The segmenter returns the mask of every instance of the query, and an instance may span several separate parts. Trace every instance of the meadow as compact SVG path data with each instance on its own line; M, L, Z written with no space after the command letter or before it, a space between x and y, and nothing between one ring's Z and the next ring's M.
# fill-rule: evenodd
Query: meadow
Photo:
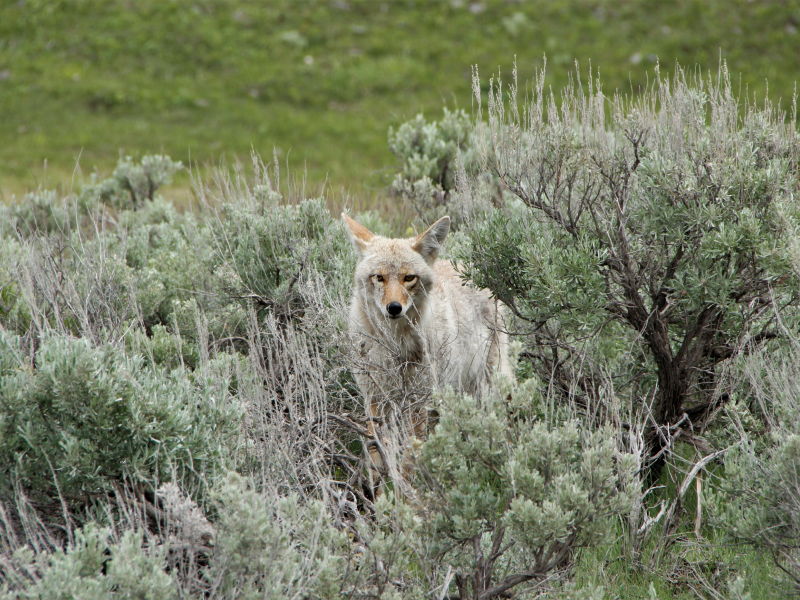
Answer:
M521 81L527 81L548 56L547 84L559 91L579 63L584 83L591 68L599 72L606 92L636 93L654 80L655 59L660 60L662 73L671 73L675 63L716 72L721 59L727 61L736 86L763 100L767 92L772 101L790 104L799 69L797 53L800 4L793 0L783 2L626 0L610 3L595 0L457 1L348 1L272 0L268 2L213 1L134 2L89 0L55 1L3 2L0 10L0 193L6 201L44 183L68 187L95 170L107 177L121 155L168 154L185 165L247 162L252 148L267 160L276 148L280 161L317 191L326 181L338 196L343 189L372 203L383 193L397 164L386 143L386 131L422 113L429 119L439 118L443 106L471 111L471 68L476 65L482 74L510 73L516 55ZM187 188L188 175L178 174L178 186Z

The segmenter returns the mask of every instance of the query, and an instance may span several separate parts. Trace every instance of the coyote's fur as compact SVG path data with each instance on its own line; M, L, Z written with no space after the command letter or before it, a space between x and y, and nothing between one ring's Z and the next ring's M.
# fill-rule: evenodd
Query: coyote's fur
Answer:
M444 216L418 237L409 239L390 239L375 235L343 213L343 219L358 254L350 316L350 330L357 348L354 375L365 400L370 426L377 444L370 452L375 466L396 476L396 468L383 462L397 463L396 452L402 448L387 449L387 436L400 443L398 436L422 440L426 437L428 404L432 391L447 387L477 396L485 391L495 370L513 376L507 354L507 340L504 307L486 292L464 284L458 272L449 262L437 260L441 245L449 231L450 219Z

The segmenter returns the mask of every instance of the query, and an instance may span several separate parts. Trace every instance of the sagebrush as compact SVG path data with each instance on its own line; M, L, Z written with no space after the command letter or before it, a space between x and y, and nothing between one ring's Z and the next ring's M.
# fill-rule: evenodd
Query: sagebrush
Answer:
M308 198L255 157L252 168L221 169L196 185L194 211L178 212L157 190L180 166L165 156L123 161L110 179L94 178L78 195L40 190L0 215L0 593L9 598L118 597L135 598L388 598L603 597L603 589L622 597L782 597L788 589L777 573L798 577L796 385L797 363L797 138L793 121L774 107L737 100L724 70L716 77L661 78L641 98L605 97L595 82L567 87L560 98L546 95L539 77L526 101L492 83L486 123L452 112L432 127L419 120L391 134L395 150L410 161L398 180L409 186L428 178L425 197L438 185L461 223L442 256L460 260L466 277L510 307L516 381L501 378L485 397L452 391L430 396L425 408L431 425L426 442L406 448L415 495L372 494L366 408L355 384L347 308L355 257L325 198ZM378 215L357 216L373 231L396 234ZM446 209L419 205L423 222ZM781 568L774 569L751 551L764 550ZM742 556L719 542L745 543Z

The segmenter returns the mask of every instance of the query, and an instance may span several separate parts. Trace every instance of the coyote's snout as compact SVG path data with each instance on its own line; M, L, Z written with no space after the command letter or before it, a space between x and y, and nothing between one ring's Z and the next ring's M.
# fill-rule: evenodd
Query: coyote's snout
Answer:
M398 462L386 441L404 435L424 439L427 427L427 406L432 390L448 386L460 392L480 394L487 388L493 373L497 370L511 376L512 371L508 361L506 327L502 304L490 298L489 293L463 284L458 272L449 262L437 260L441 246L450 229L450 217L443 217L415 239L391 239L377 236L343 213L343 219L358 254L350 316L350 330L358 348L354 374L366 402L370 425L379 446L371 451L373 461L379 469L397 470L384 462Z

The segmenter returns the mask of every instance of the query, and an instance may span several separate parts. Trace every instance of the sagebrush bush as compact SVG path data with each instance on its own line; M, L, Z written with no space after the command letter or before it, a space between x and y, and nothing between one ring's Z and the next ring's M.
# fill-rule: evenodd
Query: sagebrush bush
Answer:
M323 503L317 500L303 505L295 495L269 497L270 490L263 494L256 492L238 475L231 473L225 482L213 496L219 507L218 532L213 560L209 566L207 576L212 583L210 591L212 597L229 599L288 598L312 597L319 598L338 598L343 591L342 585L346 579L344 553L348 551L349 537L333 525Z
M734 373L748 384L751 394L727 409L732 438L736 439L725 459L725 476L711 496L712 506L723 530L735 541L745 540L771 555L773 559L793 580L795 592L800 590L800 425L797 418L800 413L800 346L795 332L785 332L790 341L776 352L762 351L742 358Z
M775 323L776 312L789 319L798 305L798 279L791 266L792 240L800 229L800 215L795 197L798 191L798 140L794 122L772 106L740 102L723 67L717 79L689 78L679 69L672 82L659 78L651 88L632 100L616 95L610 104L590 77L588 90L571 86L562 91L559 104L546 90L541 72L524 103L518 98L516 80L507 88L493 82L489 95L487 127L478 129L483 173L496 176L516 199L495 210L473 212L462 255L469 277L506 303L528 334L527 357L554 391L587 407L598 406L598 391L606 374L628 385L616 391L635 396L652 414L654 426L647 435L652 457L651 476L657 480L679 421L701 427L718 402L717 381L723 365L738 354L767 344L779 335ZM464 197L481 193L466 184ZM480 102L480 84L475 78L476 97Z
M276 202L257 207L250 203L243 202L225 205L224 229L215 232L218 246L241 283L238 290L232 290L250 298L279 315L289 318L296 314L302 316L310 301L303 297L309 281L318 276L325 277L326 285L334 289L342 289L349 279L345 274L353 269L347 241L338 227L334 227L332 218L323 198L302 201L296 205L281 205Z
M578 547L596 545L608 537L615 519L629 512L633 497L637 494L634 457L619 450L618 440L610 429L584 430L575 422L549 423L539 417L543 401L532 379L520 387L498 384L495 392L481 402L469 397L446 396L441 400L439 423L422 449L422 463L427 479L431 517L430 542L455 570L455 579L461 598L486 598L498 596L527 581L546 578L550 572L564 566Z
M25 195L21 202L6 206L0 207L0 229L6 237L15 233L26 237L36 232L59 233L67 234L76 227L78 221L81 216L78 205L74 196L60 197L55 190L39 190Z
M421 114L414 119L403 124L396 130L389 128L389 148L402 163L402 170L397 174L392 186L392 191L405 201L410 203L426 226L445 215L450 215L457 225L459 212L451 197L456 185L457 165L472 170L477 166L478 158L470 119L464 110L449 111L446 107L441 121L427 122Z
M155 155L146 155L137 163L129 156L119 160L111 178L101 180L93 173L89 184L84 187L81 196L85 201L94 202L101 201L117 209L131 209L135 210L142 207L145 201L154 201L159 188L170 183L175 173L183 167L180 161L172 161L169 156Z
M223 370L210 366L205 374L188 375L183 369L168 370L145 367L141 356L129 356L111 344L95 348L86 340L66 338L54 335L41 341L32 364L25 358L18 336L3 333L0 338L2 372L0 400L0 454L8 459L0 467L0 493L8 496L15 485L20 485L31 494L52 494L54 484L61 493L79 497L111 491L116 483L124 481L152 486L155 482L171 480L175 473L188 484L195 479L194 487L201 486L231 464L239 442L242 407L229 393Z
M32 550L26 547L19 550L10 558L17 568L16 572L6 571L6 579L0 588L0 598L11 600L62 600L66 598L79 598L83 600L105 600L112 597L122 600L167 600L177 597L177 588L172 577L166 573L166 547L143 547L143 532L124 531L121 538L115 539L112 530L91 524L75 530L74 539L66 548L35 556ZM27 570L29 577L20 576Z
M11 331L24 332L30 329L32 315L22 295L24 285L20 278L19 265L22 259L23 245L16 237L0 237L0 323Z
M427 122L421 114L414 119L403 124L396 130L389 128L389 148L402 162L401 178L411 181L418 181L426 177L445 191L452 191L455 186L455 160L459 151L467 153L466 162L471 165L476 159L472 142L472 128L469 116L462 110L451 111L444 107L444 117L439 121Z

